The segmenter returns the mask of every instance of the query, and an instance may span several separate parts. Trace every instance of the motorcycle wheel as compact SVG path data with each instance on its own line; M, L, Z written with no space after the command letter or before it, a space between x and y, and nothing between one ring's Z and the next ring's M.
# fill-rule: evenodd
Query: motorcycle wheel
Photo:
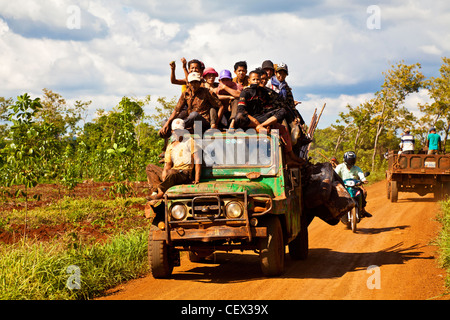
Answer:
M358 208L356 207L352 209L350 213L350 221L351 229L353 233L356 233L357 227L357 212Z

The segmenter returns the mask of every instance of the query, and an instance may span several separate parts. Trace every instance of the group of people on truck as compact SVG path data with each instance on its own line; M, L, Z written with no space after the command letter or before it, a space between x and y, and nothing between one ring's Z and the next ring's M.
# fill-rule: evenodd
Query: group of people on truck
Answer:
M437 154L442 151L441 144L441 139L440 135L436 133L436 129L434 127L429 130L429 134L427 136L427 148L428 146L427 154L431 155L432 154ZM399 144L400 149L399 153L404 154L414 154L415 150L415 141L414 136L410 133L410 129L407 128L402 135L400 145Z
M189 179L176 164L180 157L193 164L192 158L197 151L190 141L183 142L187 147L178 146L181 142L176 139L167 147L167 141L176 130L184 129L191 132L202 133L209 129L228 130L241 129L245 130L253 128L258 133L275 129L279 131L286 157L286 161L289 165L300 166L305 163L305 159L300 158L294 150L293 145L301 146L312 142L305 133L305 122L296 107L300 102L294 100L292 90L285 80L289 73L287 64L281 63L275 66L271 60L264 61L260 67L248 73L246 61L239 61L234 64L234 78L230 70L225 69L218 72L212 67L205 68L204 64L200 60L194 59L188 62L182 57L184 78L178 79L175 74L176 66L174 61L170 62L171 74L170 79L172 84L182 85L182 93L172 113L159 131L159 135L165 139L167 148L164 155L165 164L161 178L162 182L150 199L159 199L163 197L164 193L170 186L181 183L186 183ZM177 149L172 144L178 145Z

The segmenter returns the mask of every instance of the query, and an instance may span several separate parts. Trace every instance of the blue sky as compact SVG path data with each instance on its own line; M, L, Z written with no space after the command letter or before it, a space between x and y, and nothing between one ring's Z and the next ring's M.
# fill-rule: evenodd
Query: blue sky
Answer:
M287 81L293 89L294 97L303 102L298 108L308 124L314 109L327 105L319 127L326 127L335 121L339 112L344 111L347 104L356 105L370 98L383 82L382 72L402 59L407 63L422 63L422 71L427 77L437 76L442 57L450 55L450 2L441 0L431 1L304 1L292 0L282 1L230 0L226 2L209 0L161 1L144 0L110 1L43 0L37 1L15 0L0 0L0 96L13 97L27 92L33 97L42 96L42 89L47 88L59 93L70 102L92 100L90 116L99 108L108 110L117 104L123 96L143 97L150 94L153 102L145 108L148 114L152 114L158 95L171 98L180 94L180 87L171 85L169 79L169 61L177 61L177 76L182 77L180 57L197 58L217 70L232 69L235 61L246 60L251 70L267 59L288 64L290 72ZM407 106L413 111L417 110L417 104L428 101L427 91L422 91L408 99ZM378 11L368 10L373 4Z

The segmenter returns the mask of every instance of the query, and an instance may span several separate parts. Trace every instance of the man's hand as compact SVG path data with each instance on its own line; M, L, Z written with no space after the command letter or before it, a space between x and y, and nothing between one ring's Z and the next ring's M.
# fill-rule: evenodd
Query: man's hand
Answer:
M258 133L262 132L266 133L268 132L267 128L265 128L262 124L258 124L260 125L257 125L256 130Z
M159 134L162 136L166 135L168 131L169 126L167 122L166 123L161 129L160 128Z

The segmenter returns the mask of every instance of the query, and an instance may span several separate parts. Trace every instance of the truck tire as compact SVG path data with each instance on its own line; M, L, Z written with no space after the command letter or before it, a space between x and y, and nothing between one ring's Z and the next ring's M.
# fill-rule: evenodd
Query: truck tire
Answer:
M450 182L446 182L444 183L443 184L443 200L448 199L446 198L450 197Z
M165 241L153 240L153 231L158 230L156 226L152 225L150 229L148 244L148 255L149 267L152 274L154 278L166 278L171 276L173 270L174 264L172 257L171 251L171 247L167 245Z
M290 242L288 246L289 248L289 253L290 257L294 260L303 260L307 259L308 255L309 248L308 229L308 217L304 214L302 214L301 221L301 229L299 233L295 239Z
M396 181L391 181L391 197L390 201L394 203L398 201L398 182Z
M444 197L444 187L443 183L438 182L435 187L434 195L434 199L435 201L439 201L443 199Z
M261 222L261 226L267 227L267 237L259 240L260 255L259 253L261 269L264 275L269 277L281 275L284 271L285 249L282 227L279 219L275 216L269 216Z

